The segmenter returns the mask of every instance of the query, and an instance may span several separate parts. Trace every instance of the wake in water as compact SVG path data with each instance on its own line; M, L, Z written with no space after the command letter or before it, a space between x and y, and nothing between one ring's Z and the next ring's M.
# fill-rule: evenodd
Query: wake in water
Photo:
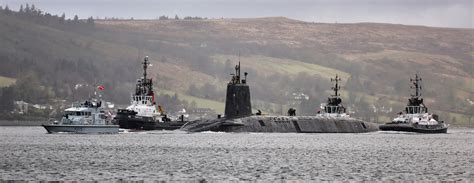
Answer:
M0 181L5 180L112 181L184 181L197 182L201 180L220 182L233 181L277 182L286 181L367 181L371 182L390 181L400 182L407 181L467 181L472 180L474 158L472 154L474 135L474 129L449 129L450 134L421 134L393 132L378 132L358 134L336 134L256 133L234 133L214 132L188 133L180 131L149 131L133 132L125 131L121 134L109 135L47 135L41 127L0 127Z

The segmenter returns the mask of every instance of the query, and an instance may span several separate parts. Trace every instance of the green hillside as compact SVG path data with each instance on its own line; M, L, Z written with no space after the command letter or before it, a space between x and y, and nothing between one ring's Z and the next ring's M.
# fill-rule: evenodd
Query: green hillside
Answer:
M225 104L222 102L220 102L212 100L200 98L179 93L178 95L180 99L185 100L190 103L192 102L196 102L198 108L210 108L216 110L216 112L221 114L224 113ZM169 95L173 95L176 93L175 92L168 90L158 90L158 93L161 94L161 93Z
M346 80L350 75L346 72L331 68L322 66L317 64L306 63L301 61L289 59L283 59L274 57L270 57L258 55L251 55L247 56L240 57L242 68L257 68L259 72L264 73L264 75L281 74L295 76L300 73L304 72L310 75L317 75L323 78L329 79L337 74L342 78ZM216 55L212 57L216 62L223 63L227 60L239 60L239 57L235 55Z
M170 95L176 93L187 101L195 101L198 107L214 108L219 112L223 111L225 84L229 81L240 56L243 72L249 72L248 79L254 103L264 111L285 111L277 108L292 103L291 94L299 91L310 96L310 100L305 102L299 113L311 115L327 97L331 85L330 78L338 75L343 78L344 103L357 109L355 116L374 121L381 118L389 118L395 114L380 114L369 111L372 105L400 108L406 103L406 97L410 96L409 80L416 72L423 77L425 101L433 111L438 111L457 124L467 124L473 113L473 106L465 101L474 100L474 66L472 62L474 42L474 30L369 23L351 24L341 24L311 23L282 18L181 20L64 20L57 16L47 16L42 12L31 15L1 10L0 17L0 76L16 79L16 84L28 83L43 88L36 93L24 88L15 97L1 96L10 100L32 95L30 102L56 101L54 99L78 100L88 95L86 90L74 88L78 84L87 84L92 87L99 83L105 85L108 91L103 97L118 104L125 104L137 78L141 76L139 61L148 54L153 65L149 71L159 91ZM13 81L0 77L1 86L11 85ZM168 103L162 105L176 105L168 108L177 108L178 103Z
M16 79L7 77L0 76L0 88L3 87L7 87L15 83L16 81Z

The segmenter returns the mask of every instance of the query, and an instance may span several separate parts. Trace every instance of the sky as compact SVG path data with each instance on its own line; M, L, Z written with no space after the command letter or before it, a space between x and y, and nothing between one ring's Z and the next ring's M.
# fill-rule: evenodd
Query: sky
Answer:
M473 0L0 0L0 6L8 5L10 9L18 10L20 5L28 3L52 14L60 14L65 13L69 18L77 14L80 18L95 17L109 17L143 19L154 19L162 15L173 17L177 15L181 17L188 16L195 16L213 18L241 18L274 17L278 16L310 22L336 23L354 23L365 22L388 23L412 25L422 25L436 27L472 28L474 24L473 11Z

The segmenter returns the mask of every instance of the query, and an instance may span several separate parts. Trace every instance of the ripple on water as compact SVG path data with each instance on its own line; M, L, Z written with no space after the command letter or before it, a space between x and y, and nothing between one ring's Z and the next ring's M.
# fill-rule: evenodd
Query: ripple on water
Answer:
M61 180L106 181L131 180L135 181L144 180L167 180L187 181L214 180L241 181L270 180L361 181L445 180L450 181L473 180L474 144L474 129L456 129L447 134L426 134L377 132L361 134L293 134L271 133L218 133L214 132L192 133L169 131L135 132L107 135L48 134L41 127L0 127L0 180L39 180L52 181Z

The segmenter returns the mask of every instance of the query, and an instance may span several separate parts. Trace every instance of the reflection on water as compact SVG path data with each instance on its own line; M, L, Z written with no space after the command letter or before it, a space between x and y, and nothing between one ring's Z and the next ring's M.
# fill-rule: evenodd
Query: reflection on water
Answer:
M423 134L392 132L378 132L362 134L294 134L272 133L222 133L208 132L188 134L183 132L163 131L125 133L108 135L48 134L40 127L0 127L0 180L43 180L48 181L65 180L96 180L100 181L133 180L190 180L194 181L245 180L334 180L365 181L402 180L474 180L474 129L450 129L448 134Z

